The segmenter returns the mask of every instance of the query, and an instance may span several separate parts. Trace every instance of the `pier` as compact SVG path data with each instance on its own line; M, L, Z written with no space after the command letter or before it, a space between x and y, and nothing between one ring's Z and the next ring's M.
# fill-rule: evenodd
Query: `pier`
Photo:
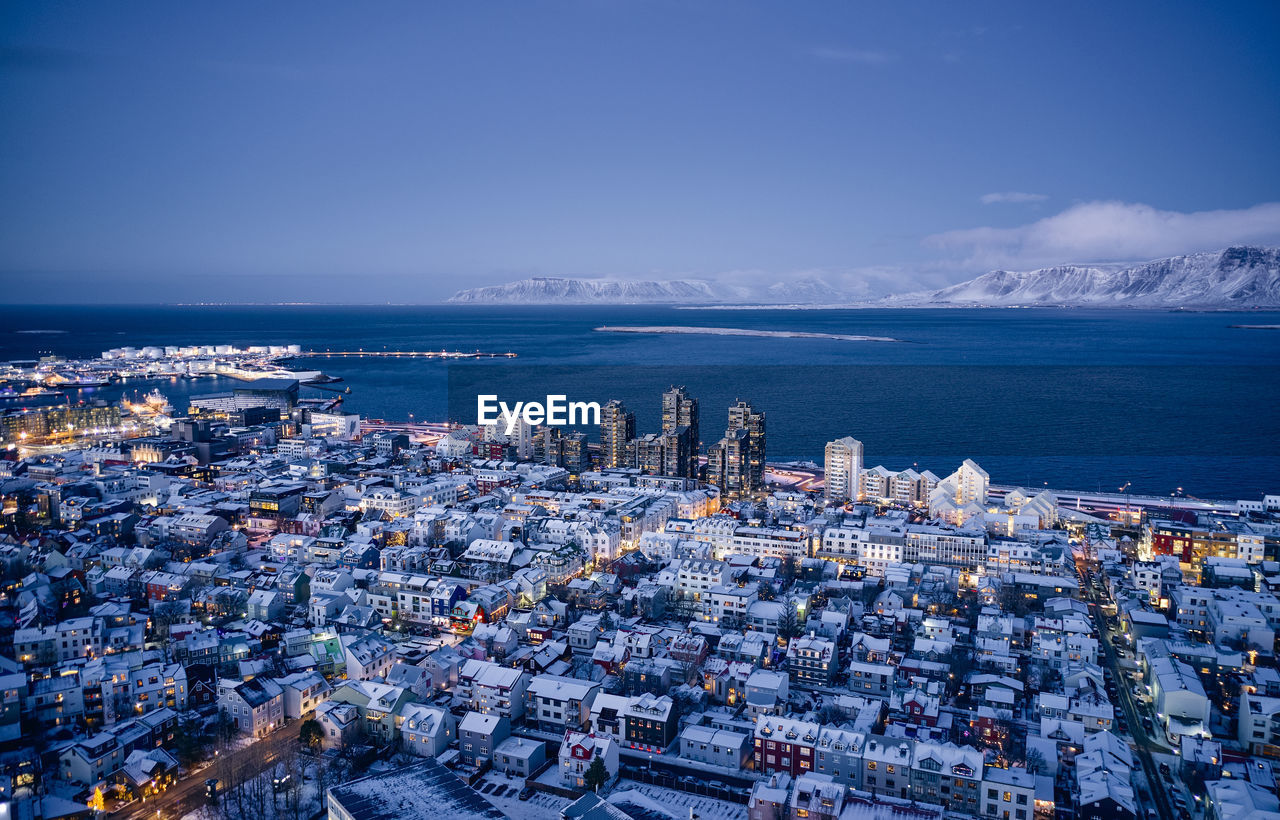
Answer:
M300 353L292 354L283 358L318 357L324 358L331 357L371 357L394 358L464 359L495 358L514 358L518 355L513 352L500 353L476 351L472 352L450 351L395 351L358 350L354 351L304 351Z

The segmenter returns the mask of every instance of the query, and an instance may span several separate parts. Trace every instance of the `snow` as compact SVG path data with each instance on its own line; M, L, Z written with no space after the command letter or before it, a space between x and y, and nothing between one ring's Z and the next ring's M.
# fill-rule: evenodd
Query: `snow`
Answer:
M748 816L747 806L728 802L649 784L636 783L624 780L612 792L607 799L614 803L625 790L634 790L653 800L679 817L689 817L691 811L703 820L742 820Z
M991 305L995 306L1072 305L1148 307L1280 307L1280 249L1237 247L1222 251L1165 258L1135 265L1065 265L1024 272L997 270L935 292L891 297L883 301L885 305Z
M483 797L511 817L518 817L522 820L559 820L561 810L571 804L573 800L542 792L536 792L528 801L520 801L517 795L525 784L524 778L511 777L499 772L490 771L475 786ZM488 793L483 792L487 784L496 784L496 787L506 786L505 792L500 796L495 794L498 788Z
M639 281L597 279L591 280L536 277L500 285L461 290L449 299L449 303L488 304L566 304L708 302L725 298L707 282L699 280Z

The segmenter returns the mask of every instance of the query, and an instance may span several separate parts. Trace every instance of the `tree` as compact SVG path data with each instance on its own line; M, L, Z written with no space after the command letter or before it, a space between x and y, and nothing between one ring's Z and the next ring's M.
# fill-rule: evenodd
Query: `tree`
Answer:
M324 734L321 726L318 721L313 718L303 722L300 728L299 740L302 745L313 751L317 749L323 741Z
M1047 764L1043 755L1038 749L1032 748L1028 750L1026 757L1026 763L1025 767L1028 773L1034 775L1044 771Z
M105 797L100 786L96 786L88 804L89 808L97 814L105 813Z
M782 602L783 610L780 615L778 625L778 634L785 642L804 633L804 623L799 619L798 608L799 601L793 596L787 596Z
M584 775L584 783L588 789L594 792L598 792L600 788L606 784L609 778L609 774L603 759L600 755L596 755L592 761Z

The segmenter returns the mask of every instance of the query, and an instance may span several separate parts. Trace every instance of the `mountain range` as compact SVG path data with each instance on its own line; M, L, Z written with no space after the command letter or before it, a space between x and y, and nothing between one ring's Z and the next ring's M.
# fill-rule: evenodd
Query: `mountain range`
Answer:
M996 270L939 290L888 296L876 301L856 301L817 278L782 282L760 288L728 287L701 279L656 280L586 279L536 277L499 285L461 290L447 301L456 304L674 304L697 305L758 303L765 305L835 305L891 307L957 306L1069 306L1215 309L1280 307L1280 248L1232 247L1221 251L1192 254L1127 265L1063 265L1028 271Z
M1013 306L1029 305L1170 308L1233 308L1280 307L1280 248L1233 247L1226 250L1171 257L1134 265L1063 265L1025 272L997 270L946 288L930 292L888 297L880 302L886 306Z
M677 304L725 302L725 296L717 291L712 283L700 280L636 281L628 280L605 280L535 277L498 285L468 289L457 292L447 302L458 304Z

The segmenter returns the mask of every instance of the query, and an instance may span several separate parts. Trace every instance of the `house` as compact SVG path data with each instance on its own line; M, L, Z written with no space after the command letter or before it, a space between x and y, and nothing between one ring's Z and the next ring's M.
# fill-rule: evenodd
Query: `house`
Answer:
M566 733L559 752L559 769L562 782L572 788L582 789L586 787L585 775L594 760L598 757L602 759L610 780L617 775L619 768L619 752L618 745L612 738L588 733L570 731Z
M1134 820L1137 816L1137 804L1132 786L1125 771L1124 777L1108 771L1097 771L1079 779L1076 800L1076 817L1082 820Z
M332 700L328 700L320 704L315 711L315 718L321 726L323 735L323 744L326 749L340 748L359 739L363 733L363 724L359 708L356 705Z
M358 636L352 635L342 635L342 641L347 677L356 680L372 680L385 677L394 661L394 646L374 633L366 633Z
M312 711L321 703L328 699L332 689L322 675L314 671L307 671L293 674L276 680L283 691L284 703L284 714L286 718L297 719Z
M733 769L741 768L749 757L751 750L750 737L746 734L696 725L686 726L680 735L679 756L685 760Z
M223 680L219 682L219 692L218 705L221 712L231 718L241 732L260 738L284 724L284 700L282 687L272 680L261 678L254 678L247 681Z
M821 728L819 723L771 716L756 719L753 742L754 769L759 772L785 772L793 777L814 769L814 754Z
M478 766L482 760L490 760L497 746L510 736L510 720L504 716L471 711L466 714L458 725L459 748L462 761L467 765Z
M137 797L160 793L171 783L178 774L179 768L178 761L162 749L156 748L148 750L136 749L128 755L122 768L123 779L132 794Z
M493 767L512 777L527 778L546 761L546 746L544 742L522 737L512 736L499 743L495 750L492 760Z
M283 615L285 608L285 603L282 595L277 591L265 589L258 589L250 593L247 602L247 609L248 617L264 621L275 621Z
M761 669L753 669L745 683L745 695L747 712L752 717L763 715L782 715L788 709L789 677L780 671Z
M407 703L402 706L399 715L402 748L416 755L427 757L435 757L443 753L453 741L457 733L457 721L447 710L421 703Z
M793 639L789 642L787 650L788 666L792 683L813 686L825 686L829 685L836 657L836 644L828 638L811 635Z
M657 696L646 693L632 699L623 710L622 715L624 723L624 741L629 748L647 752L662 753L670 746L675 737L678 727L678 717L673 708L673 700L667 695Z
M486 714L500 715L511 720L518 720L523 716L526 702L525 693L532 677L521 670L503 667L489 661L467 660L459 671L457 694L469 700L471 709Z
M981 811L982 817L993 817L999 820L1033 820L1035 799L1035 778L1023 768L1003 768L990 766L985 769L982 785Z
M541 730L561 733L568 730L585 730L589 725L592 702L601 688L599 683L552 675L537 675L532 678L525 692L527 721Z

